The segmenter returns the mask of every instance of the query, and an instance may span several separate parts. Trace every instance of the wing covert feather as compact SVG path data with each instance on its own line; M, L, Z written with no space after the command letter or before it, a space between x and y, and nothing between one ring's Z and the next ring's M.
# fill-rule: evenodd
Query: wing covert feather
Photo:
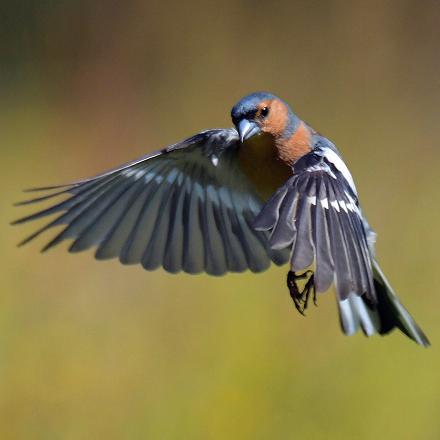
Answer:
M375 302L375 296L371 260L364 223L355 194L346 178L320 153L315 151L304 156L293 165L293 176L272 197L263 207L254 224L256 229L271 232L270 245L274 250L289 246L291 250L291 271L300 272L313 266L315 287L318 293L327 291L333 282L340 299L345 299L353 295L364 296Z
M64 200L38 212L13 222L19 224L57 214L56 218L38 230L21 243L25 244L56 225L66 225L45 247L44 251L67 239L74 239L68 251L77 252L96 246L96 259L119 258L123 264L141 264L147 271L161 267L172 273L183 271L190 273L206 272L215 276L229 272L241 272L247 269L257 272L265 270L273 260L276 264L282 264L288 260L288 250L274 251L268 244L269 233L257 231L251 226L262 206L262 202L249 181L241 171L237 159L238 134L234 129L219 129L202 132L177 144L92 178L57 187L47 187L39 190L52 192L21 203L23 205L38 203L65 196Z

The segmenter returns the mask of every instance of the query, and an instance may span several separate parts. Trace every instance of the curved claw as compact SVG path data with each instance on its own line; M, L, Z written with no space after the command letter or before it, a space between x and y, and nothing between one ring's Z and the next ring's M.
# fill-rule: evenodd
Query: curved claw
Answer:
M317 302L316 291L314 285L314 274L312 270L308 270L301 274L297 274L293 271L289 271L287 275L287 285L289 289L290 295L298 312L305 317L305 311L307 308L310 296L312 294L313 303L317 306ZM303 289L300 292L297 282L299 280L307 279L308 275L309 277L305 284Z

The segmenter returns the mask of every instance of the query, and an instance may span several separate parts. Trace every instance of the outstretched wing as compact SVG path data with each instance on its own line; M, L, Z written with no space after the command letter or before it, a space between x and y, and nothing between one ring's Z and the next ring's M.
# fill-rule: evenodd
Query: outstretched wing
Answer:
M314 282L317 292L324 292L334 283L340 299L346 299L352 294L366 297L373 302L375 301L372 266L366 228L358 203L355 187L348 171L336 152L327 147L321 150L319 148L304 156L294 164L294 174L272 197L263 208L254 224L256 229L270 232L270 245L275 249L291 248L291 267L294 272L304 270L314 264Z
M169 272L184 271L190 273L206 272L210 274L221 275L228 271L239 272L249 269L255 272L264 271L270 264L271 260L278 264L286 262L288 258L286 251L274 251L269 246L267 233L254 230L251 225L263 204L240 169L236 158L238 135L234 129L207 130L190 138L133 162L95 177L63 186L38 189L51 193L20 204L36 203L59 196L68 196L64 201L13 223L18 224L55 214L61 214L21 243L26 243L50 228L62 224L67 225L56 237L45 246L46 250L66 239L74 240L69 250L76 253L97 245L96 259L105 259L118 257L123 264L141 263L145 269L152 270L161 266Z

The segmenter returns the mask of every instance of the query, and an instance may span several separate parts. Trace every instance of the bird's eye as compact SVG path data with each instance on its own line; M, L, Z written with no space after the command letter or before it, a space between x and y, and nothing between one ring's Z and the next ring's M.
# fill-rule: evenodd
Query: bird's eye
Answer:
M269 112L269 108L266 106L262 108L260 113L261 117L265 118L268 114Z

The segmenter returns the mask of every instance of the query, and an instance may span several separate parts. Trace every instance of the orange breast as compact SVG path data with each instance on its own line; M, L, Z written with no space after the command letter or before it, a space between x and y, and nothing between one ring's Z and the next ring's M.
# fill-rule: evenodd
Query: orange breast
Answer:
M240 146L238 153L238 157L242 170L254 186L256 191L263 201L268 200L273 193L292 175L292 170L286 163L279 159L278 151L274 143L273 138L267 135L263 135L253 137Z
M279 139L276 143L277 148L280 159L288 164L292 164L301 157L311 151L312 148L311 143L311 139L312 135L311 130L305 123L301 121L295 131L289 139Z

